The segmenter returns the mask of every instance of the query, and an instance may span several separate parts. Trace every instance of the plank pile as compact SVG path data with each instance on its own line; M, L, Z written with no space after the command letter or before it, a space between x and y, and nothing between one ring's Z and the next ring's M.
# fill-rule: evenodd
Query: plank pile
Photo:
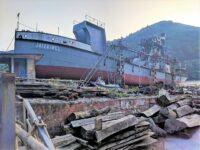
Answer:
M77 137L75 137L71 134L67 134L63 136L57 136L54 138L52 140L53 143L56 148L56 149L65 150L71 150L80 149L81 147L81 145L76 138Z
M55 99L66 100L66 101L70 100L74 100L80 97L90 97L103 96L107 96L108 94L108 92L106 90L97 88L79 88L79 89L66 86L62 84L54 84L46 82L17 82L16 85L16 94L21 96L25 98L38 98Z
M151 127L152 131L155 132L155 136L165 136L168 132L169 134L176 133L181 133L185 132L187 128L196 127L196 126L200 126L200 99L196 98L191 97L193 96L187 95L171 95L165 94L167 95L160 95L156 100L157 104L156 104L147 110L143 112L138 114L138 116L142 116L147 117Z
M97 149L102 150L111 149L115 150L122 149L135 149L147 146L157 141L151 137L153 133L150 129L150 124L142 117L137 117L133 115L130 115L119 112L110 113L110 108L105 108L100 110L93 110L84 112L80 112L72 113L67 119L69 123L63 126L63 127L67 134L72 134L77 138L79 142L82 146L82 148L89 149Z

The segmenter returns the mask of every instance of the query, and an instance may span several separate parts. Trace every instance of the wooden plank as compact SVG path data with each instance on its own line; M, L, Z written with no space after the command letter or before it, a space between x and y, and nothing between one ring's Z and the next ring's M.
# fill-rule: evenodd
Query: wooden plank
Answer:
M157 142L157 140L150 137L148 137L142 140L142 141L138 143L127 147L126 149L135 149L141 147L145 147L150 145L156 142Z
M176 119L179 121L185 123L187 127L193 127L200 126L200 115L196 114L191 114L193 115L189 115Z
M117 135L109 137L109 139L105 140L106 143L110 143L116 141L122 140L136 134L140 133L149 129L149 127L145 126L147 127L141 127L133 129L135 128L131 129L133 128L129 129L125 130L127 131L122 131L117 134Z
M170 104L172 105L167 106L168 110L174 110L178 108L178 106L175 102L175 104Z
M147 117L151 117L152 116L159 111L161 107L158 105L156 104L154 105L150 108L143 112L141 113L143 114Z
M139 123L135 125L135 128L147 126L149 127L150 125L150 123L146 121L139 121Z
M95 138L94 137L95 131L94 132L95 125L93 124L88 124L90 125L81 126L81 134L83 138L87 140L91 140Z
M74 134L75 131L74 130L70 125L71 124L66 124L68 125L63 125L62 127L66 134Z
M91 117L93 118L88 118L84 119L76 120L70 122L73 128L74 128L87 125L90 124L94 124L95 122L95 118L97 117ZM102 117L102 121L104 122L112 120L120 119L120 118L124 117L124 114L122 113L115 113L117 114L111 113L113 114L108 114L105 116L100 116Z
M185 95L162 95L156 99L156 103L160 106L165 107L169 106L169 105L181 100L182 100L188 96Z
M153 135L152 131L151 133L150 131L149 133L144 135L144 134L140 136L137 137L137 139L134 135L123 140L117 141L117 142L106 145L103 146L98 149L100 150L104 150L108 149L113 150L118 150L118 149L134 143L142 140L143 139L144 139Z
M95 136L98 143L99 142L113 134L118 132L129 127L137 124L138 123L138 119L134 116L133 115L130 115L126 116L120 119L113 121L110 123L105 125L102 130L98 131L95 132Z
M76 141L76 139L73 135L69 134L62 136L56 136L56 137L52 139L52 141L55 147L62 147L70 144Z
M176 118L177 116L178 115L174 112L176 111L170 110L166 107L164 108L163 108L159 111L159 115L158 116L160 115L165 117L164 120L167 118Z
M186 128L187 127L186 124L180 121L177 120L179 119L167 119L165 122L164 126L164 130L168 133L171 134L182 130Z
M189 105L185 105L181 107L180 107L175 110L178 116L179 117L180 117L190 114L194 112L193 107L192 109Z
M96 148L94 147L90 145L89 145L88 141L85 140L80 138L76 137L77 142L86 147L87 147L92 150Z
M111 108L110 107L106 107L104 108L99 110L95 109L94 109L90 111L85 111L75 112L69 115L68 120L71 121L81 119L92 117L99 116L97 115L108 114L106 113L110 112Z
M74 142L75 143L71 143L71 144L61 148L58 149L60 150L77 150L81 148L81 144Z
M94 130L95 128L95 124L88 124L90 125L81 126L81 134L83 137L84 138L88 140L93 139L95 135L94 136L95 132L95 130ZM120 119L110 121L104 122L103 123L102 128L103 130L106 129L114 124L121 124L119 123L123 120L127 120L125 119L129 118L130 123L131 122L130 120L132 120L134 124L134 125L138 123L138 119L134 116L132 115L127 116L129 117L126 116ZM135 121L135 122L133 121L134 119ZM117 129L116 131L118 132ZM120 128L119 126L118 128Z
M192 103L191 99L185 99L183 100L177 102L177 103L179 106L180 107L186 105L191 105Z

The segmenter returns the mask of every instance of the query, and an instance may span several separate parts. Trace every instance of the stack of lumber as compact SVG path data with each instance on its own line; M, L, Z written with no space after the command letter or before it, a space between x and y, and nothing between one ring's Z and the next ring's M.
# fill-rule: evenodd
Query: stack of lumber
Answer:
M139 114L138 116L143 116L147 117L150 124L152 131L156 133L154 134L157 136L164 136L168 133L170 134L184 131L189 128L200 126L200 108L198 104L200 104L200 99L196 98L192 98L192 96L184 95L175 95L177 96L165 94L167 95L160 95L156 100L157 104L156 104L147 110Z
M25 98L42 98L51 99L70 100L74 100L80 97L90 97L103 96L107 96L108 94L108 92L103 89L95 88L81 88L77 89L75 88L71 88L62 84L54 84L46 82L17 82L16 85L16 94L21 96Z
M147 146L157 141L151 137L153 133L150 129L150 124L142 117L137 117L133 115L127 114L120 112L113 112L111 113L109 108L105 108L100 110L94 110L83 112L76 112L71 114L68 118L68 124L63 127L67 134L72 134L76 137L83 148L88 149L97 149L102 150L111 149L115 150L122 149L134 149Z
M56 149L63 150L71 150L80 149L81 147L81 145L76 138L77 137L75 137L71 134L67 134L63 136L56 136L56 137L52 139L52 141Z

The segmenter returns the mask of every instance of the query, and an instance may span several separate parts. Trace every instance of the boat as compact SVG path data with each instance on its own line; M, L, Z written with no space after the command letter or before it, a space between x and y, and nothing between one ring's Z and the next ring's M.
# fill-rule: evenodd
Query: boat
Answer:
M39 78L53 78L68 79L90 81L96 81L98 77L102 77L106 83L134 85L132 84L147 85L157 82L162 82L166 84L177 83L183 82L187 79L184 68L171 67L177 65L167 62L167 60L162 60L163 56L163 51L155 48L148 51L136 51L126 47L122 44L120 42L107 44L104 23L98 21L92 22L86 19L82 22L78 23L73 26L73 32L75 36L75 40L70 38L54 34L46 33L40 31L18 30L15 31L15 36L14 53L19 53L42 54L43 56L41 60L36 63L36 76ZM156 53L158 57L156 61L152 59ZM163 40L164 36L160 36L161 41ZM156 39L159 39L158 35Z
M92 81L89 83L96 87L101 87L109 89L121 89L121 87L117 84L106 84L106 82L100 77L97 78L97 81L94 82Z

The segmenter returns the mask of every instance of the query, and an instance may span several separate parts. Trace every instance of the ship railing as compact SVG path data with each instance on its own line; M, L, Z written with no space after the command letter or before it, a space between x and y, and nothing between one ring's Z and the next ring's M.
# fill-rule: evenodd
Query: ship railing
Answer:
M88 15L85 15L85 20L94 24L100 27L105 28L105 23L99 20Z

